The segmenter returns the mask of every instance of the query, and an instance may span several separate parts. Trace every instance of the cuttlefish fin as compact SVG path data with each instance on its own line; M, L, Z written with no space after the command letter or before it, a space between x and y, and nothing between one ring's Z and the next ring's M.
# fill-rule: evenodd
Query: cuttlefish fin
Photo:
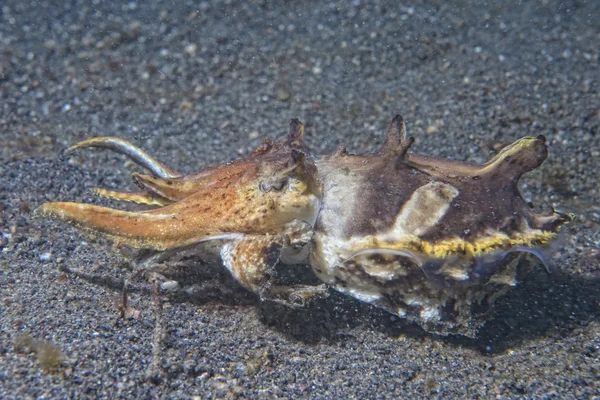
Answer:
M130 192L126 192L114 191L101 188L93 188L93 193L101 197L102 197L114 200L130 202L141 204L157 206L165 206L174 202L150 191Z
M131 143L125 140L113 137L98 137L82 141L63 149L59 154L59 159L63 159L78 149L91 147L104 148L117 152L126 156L137 164L149 170L155 175L161 178L166 179L181 177L182 175L153 158L144 151Z

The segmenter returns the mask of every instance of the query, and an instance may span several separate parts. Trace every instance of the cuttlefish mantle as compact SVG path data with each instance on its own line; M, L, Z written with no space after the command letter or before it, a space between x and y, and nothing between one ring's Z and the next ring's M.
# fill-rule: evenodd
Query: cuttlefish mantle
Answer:
M473 335L482 321L475 321L472 305L483 303L487 304L516 283L517 264L521 256L531 254L543 258L543 246L548 244L556 237L558 229L573 217L553 210L537 214L520 194L517 184L522 175L538 167L548 155L546 140L543 136L523 138L508 146L485 164L477 165L410 153L413 138L407 137L404 120L397 115L389 124L385 142L379 150L370 154L350 154L343 149L316 161L323 188L323 204L316 224L311 255L311 265L318 278L338 290L415 322L432 332Z

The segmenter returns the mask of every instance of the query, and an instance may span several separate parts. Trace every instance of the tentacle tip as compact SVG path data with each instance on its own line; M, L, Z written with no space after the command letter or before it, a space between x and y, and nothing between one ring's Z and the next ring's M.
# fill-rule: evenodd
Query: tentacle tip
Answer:
M290 128L294 128L303 126L302 122L297 118L292 118L290 121Z
M65 162L67 157L70 153L70 147L63 147L59 152L57 157L59 161L64 162Z
M42 209L43 205L34 209L31 214L32 218L36 218L35 219L42 217L43 210Z
M60 161L64 161L73 153L80 148L81 148L81 143L85 143L84 142L80 142L80 143L65 147L60 150L58 154L58 158Z
M405 120L400 114L396 114L390 122L388 126L388 136L395 136L398 141L403 140L405 133Z
M381 153L394 155L406 153L412 142L406 138L406 132L405 123L403 117L398 114L390 122L387 129L385 142L384 143L379 151Z
M564 222L569 222L575 220L577 217L577 215L573 213L566 213L556 212L566 221Z
M574 221L577 217L577 215L573 213L565 213L558 211L554 211L554 214L558 217L557 220L557 225L556 229L557 229L562 226L569 223L569 222Z
M46 203L34 209L32 213L31 214L34 219L48 217L50 213L50 211L48 207L48 203Z

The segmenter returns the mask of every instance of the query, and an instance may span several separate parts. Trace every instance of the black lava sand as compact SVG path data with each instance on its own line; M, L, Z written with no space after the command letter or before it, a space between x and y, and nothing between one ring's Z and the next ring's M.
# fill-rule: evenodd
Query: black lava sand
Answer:
M5 0L0 3L0 398L221 398L225 397L404 398L588 398L600 395L600 164L600 95L599 78L600 2L592 0L468 2L420 1L409 7L394 1L241 1L173 2L29 1ZM308 145L315 155L329 153L342 143L354 152L372 152L382 141L386 123L398 112L406 118L408 132L417 139L413 151L482 163L507 144L524 135L546 135L550 146L549 160L522 180L523 195L538 206L577 214L553 254L551 275L541 266L498 302L490 320L475 339L433 336L378 310L337 294L299 311L260 303L230 278L223 267L189 258L187 269L195 272L178 293L166 296L164 312L168 333L162 355L165 378L157 385L144 379L152 351L152 298L147 282L137 283L130 299L138 318L120 319L118 307L122 280L128 275L127 262L105 240L89 237L67 226L31 218L31 210L46 201L65 200L114 204L91 198L88 188L132 189L128 174L137 169L120 156L106 151L83 151L63 163L55 157L62 147L87 137L113 135L132 141L176 169L186 173L247 154L264 137L283 137L290 119L297 116L306 124ZM52 344L63 354L57 366Z

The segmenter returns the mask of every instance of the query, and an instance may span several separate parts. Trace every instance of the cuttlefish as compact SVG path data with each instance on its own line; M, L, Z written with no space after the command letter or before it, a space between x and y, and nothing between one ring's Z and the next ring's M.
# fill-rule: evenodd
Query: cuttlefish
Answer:
M302 123L293 119L288 137L275 143L267 141L246 158L208 168L186 177L170 169L130 143L110 137L87 140L65 149L63 156L83 147L104 147L124 154L153 174L133 173L132 180L142 188L142 192L128 193L97 189L98 194L112 199L137 202L158 207L148 211L131 212L77 203L47 203L36 209L37 214L69 223L77 227L103 234L119 244L167 253L212 240L220 240L223 263L241 284L266 299L283 300L282 293L289 297L292 305L324 293L321 289L279 287L275 278L274 267L280 261L310 263L316 276L327 286L417 323L430 332L473 335L482 322L473 311L474 306L491 305L495 298L517 284L517 267L524 256L533 255L545 262L543 249L556 237L558 229L573 216L553 211L537 214L520 194L517 184L522 175L538 167L548 156L547 142L543 136L525 137L506 147L488 162L478 165L410 153L414 139L406 136L405 121L397 115L389 124L386 140L380 149L371 154L354 155L341 148L331 155L313 161L304 145Z
M35 210L35 214L66 222L78 228L98 233L114 241L115 245L155 251L154 256L145 260L144 267L165 259L174 252L207 242L218 241L223 261L232 274L244 287L257 293L264 299L277 296L276 293L295 290L273 286L270 279L273 269L283 255L293 259L295 252L301 252L307 245L320 208L322 192L315 165L304 145L304 126L295 118L291 123L288 138L275 142L266 140L246 158L210 167L191 175L184 176L164 165L127 141L112 137L101 137L83 141L61 151L62 158L81 148L92 147L107 148L123 154L150 171L152 175L133 172L132 179L142 190L138 192L120 192L103 189L94 189L95 194L112 199L149 205L157 208L141 211L126 211L93 205L68 202L54 202L44 204ZM302 285L297 289L302 293Z

